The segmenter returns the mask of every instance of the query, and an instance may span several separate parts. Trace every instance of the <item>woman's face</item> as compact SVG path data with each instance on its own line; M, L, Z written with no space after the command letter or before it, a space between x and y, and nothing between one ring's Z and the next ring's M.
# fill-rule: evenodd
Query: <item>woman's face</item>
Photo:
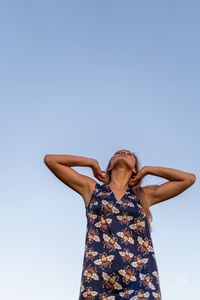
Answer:
M134 171L136 171L135 168L135 159L134 155L130 152L126 150L120 150L122 151L117 151L113 156L111 160L111 165L109 169L109 170L113 168L113 167L116 163L120 163L120 161L124 161L130 169L134 169Z

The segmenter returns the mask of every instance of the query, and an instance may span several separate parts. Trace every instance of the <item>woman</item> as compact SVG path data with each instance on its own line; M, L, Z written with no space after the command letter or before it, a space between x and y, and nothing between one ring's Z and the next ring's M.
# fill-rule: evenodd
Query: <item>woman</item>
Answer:
M158 270L151 235L150 218L152 222L152 216L149 207L156 204L176 196L191 186L196 180L195 174L174 169L162 167L146 166L140 169L140 165L137 156L129 150L118 150L111 158L106 169L106 172L101 170L97 160L78 156L66 155L46 155L44 160L49 169L63 182L82 196L84 200L87 220L87 226L85 244L85 249L82 272L79 300L93 300L97 299L106 300L118 300L122 299L141 300L161 299L161 294ZM160 185L153 185L141 187L141 180L148 174L163 177L169 181ZM87 166L92 168L94 176L104 184L100 184L90 177L80 174L71 168L74 166Z

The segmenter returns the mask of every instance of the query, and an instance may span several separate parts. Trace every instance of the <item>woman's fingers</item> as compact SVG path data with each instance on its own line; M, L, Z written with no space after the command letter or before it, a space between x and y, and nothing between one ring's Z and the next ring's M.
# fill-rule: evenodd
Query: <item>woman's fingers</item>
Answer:
M130 179L129 184L132 185L132 186L137 184L138 183L138 179L134 178L135 179Z
M102 174L104 171L101 171L102 173L98 174L99 181L100 180L104 182L107 182L108 180L108 179L107 175Z
M97 171L97 177L100 181L107 182L105 183L109 182L109 176L106 174L102 174L107 172L105 171L104 171L100 169Z

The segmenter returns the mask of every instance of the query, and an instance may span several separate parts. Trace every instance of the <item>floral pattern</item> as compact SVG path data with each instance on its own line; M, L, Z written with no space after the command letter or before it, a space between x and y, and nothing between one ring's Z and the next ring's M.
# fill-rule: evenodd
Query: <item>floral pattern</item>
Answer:
M137 300L161 300L161 294L158 270L150 232L148 227L147 220L143 207L133 191L129 186L120 201L117 200L109 185L96 183L95 188L93 192L88 206L86 210L87 223L84 258L83 261L79 300L118 300L122 299Z

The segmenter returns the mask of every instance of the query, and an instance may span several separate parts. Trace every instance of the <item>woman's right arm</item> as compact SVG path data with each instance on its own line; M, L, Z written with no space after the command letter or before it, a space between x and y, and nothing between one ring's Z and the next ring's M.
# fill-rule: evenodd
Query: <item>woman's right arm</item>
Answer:
M83 175L79 173L70 167L77 166L82 166L91 167L96 177L97 175L99 180L105 180L105 175L103 175L97 160L95 159L80 156L68 155L53 155L47 154L44 158L44 162L46 165L58 179L78 193L82 196L84 200L86 205L89 198L97 182L93 179L88 176Z
M55 176L65 184L83 196L85 193L88 187L88 181L92 180L95 181L93 179L87 176L83 175L79 173L70 167L76 166L80 166L91 167L94 165L95 159L78 156L70 155L51 155L47 154L44 158L44 162L46 165L52 172Z

